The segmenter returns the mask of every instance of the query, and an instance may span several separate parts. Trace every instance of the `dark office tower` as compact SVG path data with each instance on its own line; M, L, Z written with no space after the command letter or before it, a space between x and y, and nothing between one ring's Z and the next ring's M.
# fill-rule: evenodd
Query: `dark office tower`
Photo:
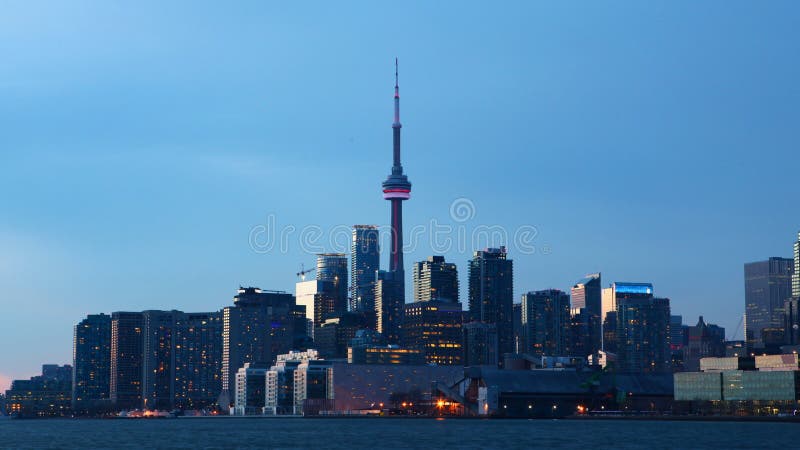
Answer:
M110 378L110 396L113 406L118 410L125 410L142 408L142 366L143 344L143 315L139 312L113 312L111 318L111 347Z
M324 253L317 255L316 279L320 281L326 281L330 282L333 296L330 309L332 314L347 312L348 304L348 268L347 256L343 253Z
M193 410L207 408L215 404L221 391L222 379L222 338L223 324L221 312L202 312L200 313L181 313L176 317L175 332L173 339L175 360L175 379L173 408L184 410Z
M602 293L601 280L601 273L587 274L586 277L578 281L571 289L571 307L573 316L579 314L581 309L585 309L585 315L582 320L586 323L586 329L589 334L587 338L581 338L582 341L586 343L588 352L586 355L593 354L601 349L602 317L602 308L601 297Z
M380 257L379 248L379 233L377 227L373 225L354 225L352 231L350 285L350 311L374 311L374 289L376 273L379 268Z
M462 343L463 339L462 326L462 304L448 301L430 300L405 304L405 312L403 324L404 347L422 350L426 363L440 365L462 365Z
M415 263L413 267L413 276L414 302L424 301L437 300L448 302L459 302L459 286L457 269L455 264L445 262L444 256L430 256L426 260Z
M685 336L684 330L690 328L682 326L682 315L670 315L669 344L671 355L672 366L675 371L681 371L685 370L684 346ZM699 369L693 371L699 371Z
M798 232L798 240L794 242L793 249L793 265L792 278L791 297L800 297L800 232Z
M796 345L800 344L800 297L793 297L784 301L784 317L785 323L784 327L785 331L785 343L789 345Z
M466 323L462 326L463 334L463 363L465 366L486 365L497 366L499 361L498 348L498 335L496 325L479 322Z
M570 333L568 347L568 355L585 358L597 352L591 351L592 346L590 342L590 324L588 314L585 308L580 308L577 313L571 316L570 327Z
M178 311L167 311L149 310L142 313L143 320L142 387L143 410L172 410L175 387L175 347L174 338L175 328Z
M570 330L570 296L559 290L551 289L539 291L530 292L522 296L522 324L524 348L521 352L537 356L567 356Z
M661 372L670 370L671 354L669 350L669 334L670 312L669 299L653 297L653 286L648 283L614 283L616 297L617 319L617 369L622 372Z
M404 283L401 272L383 271L378 271L375 289L375 313L377 321L377 331L383 335L388 344L400 345L402 339L401 334L401 329L403 321L404 307L403 292L404 294Z
M498 344L498 357L514 351L513 328L513 261L508 259L505 247L489 248L474 252L474 257L469 262L468 286L469 316L471 321L495 324Z
M700 370L700 359L706 357L724 357L726 353L725 336L725 329L716 325L708 324L704 321L701 315L696 326L687 327L687 344L684 350L684 355L683 360L684 366L684 370L691 372L696 372Z
M617 315L616 311L610 311L606 313L603 323L603 332L602 336L603 340L602 351L608 352L616 354L617 350Z
M791 297L791 278L793 266L793 260L788 258L772 257L767 260L744 264L745 284L746 340L750 351L757 349L763 349L765 343L762 336L764 330L783 329L783 306L785 301Z
M350 342L356 335L358 331L366 329L369 325L367 315L355 312L347 312L336 317L327 319L324 323L316 327L314 333L315 347L324 358L347 358L347 349Z
M111 329L111 316L104 314L88 316L74 327L73 346L72 401L73 412L80 415L98 412L110 403L110 385Z
M239 288L234 300L234 305L223 308L222 394L220 398L220 406L234 398L236 372L246 364L270 366L278 354L288 353L292 348L296 318L296 305L294 295L280 291L263 291L257 287Z
M514 303L512 307L513 327L514 353L520 353L524 346L522 331L522 324L521 320L522 314L522 307L521 303Z

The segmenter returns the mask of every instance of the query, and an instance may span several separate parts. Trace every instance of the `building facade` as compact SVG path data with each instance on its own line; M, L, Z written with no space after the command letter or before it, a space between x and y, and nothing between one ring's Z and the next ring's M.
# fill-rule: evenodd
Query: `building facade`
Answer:
M141 312L113 312L111 318L111 350L110 373L110 398L115 409L120 410L140 409L142 405L143 344L143 316Z
M403 345L407 348L420 350L424 353L425 362L429 364L446 365L461 365L463 361L463 351L462 346L463 334L462 329L463 313L461 303L448 301L430 300L405 304L405 310L403 326Z
M354 225L352 231L350 281L350 311L374 311L374 289L376 274L379 269L380 258L379 241L379 232L376 225Z
M498 248L488 248L481 251L476 251L473 258L469 263L468 287L469 299L469 317L470 321L495 325L497 340L497 350L500 355L514 352L513 325L513 261L507 258L505 247Z
M683 349L683 369L687 371L696 371L700 370L700 359L708 357L724 357L726 353L725 338L725 328L712 324L707 324L704 320L702 316L700 316L697 324L686 328L686 345Z
M445 262L444 256L430 256L425 261L421 261L414 264L412 277L413 281L414 297L415 302L436 300L457 303L459 300L459 285L457 268L455 264Z
M530 292L522 296L522 319L523 341L524 345L522 353L528 353L535 356L565 356L569 354L570 321L570 298L568 294L555 289Z
M175 331L173 338L175 361L174 365L173 408L181 410L201 410L215 405L222 390L222 341L223 327L222 312L181 313L177 315Z
M402 277L402 272L396 271L378 271L375 289L375 303L376 327L377 331L383 335L389 344L400 344L402 340L402 329L404 309L404 281Z
M653 297L653 286L648 283L614 283L617 311L616 330L617 370L623 372L662 372L670 370L671 354L669 350L669 334L670 312L669 299Z
M278 356L276 363L266 374L266 405L264 409L265 414L272 415L284 415L288 414L299 415L309 413L313 414L323 410L333 410L331 402L334 396L333 383L333 371L331 363L320 358L317 351L311 349L303 352L292 352Z
M793 249L793 262L792 285L791 291L793 296L791 297L800 298L800 232L798 232L798 240L794 242Z
M334 314L347 312L348 306L348 263L346 254L342 253L323 253L317 255L316 272L316 279L320 281L326 281L330 283L330 287L322 286L330 291L329 305L323 308L326 314Z
M233 414L241 416L262 415L264 412L266 396L266 377L267 369L256 364L245 363L243 367L238 370L235 377L235 390Z
M46 417L63 417L71 414L71 390L73 368L68 365L60 366L52 364L43 365L41 375L33 377L27 380L13 380L9 389L5 393L6 413L12 416L25 418Z
M588 274L587 276L575 283L571 290L571 314L574 316L581 314L581 310L584 310L583 315L580 319L580 323L585 324L585 329L587 334L585 338L581 337L584 349L582 353L590 354L595 353L601 349L602 308L602 298L601 273Z
M74 326L73 341L72 409L75 414L91 414L110 408L111 325L111 316L105 314L87 315L89 316Z
M498 353L498 336L496 324L490 324L482 322L469 322L462 325L463 335L463 362L465 366L482 365L498 365L500 356Z
M232 398L237 371L247 363L251 363L253 367L269 367L277 355L286 353L293 348L295 327L298 323L295 316L296 306L294 296L283 291L264 291L257 287L240 288L234 299L234 305L223 308L222 386L222 396L220 400L221 407ZM305 333L305 325L301 332Z
M772 257L767 260L744 264L745 289L746 337L748 348L752 351L764 348L765 344L764 335L772 330L782 330L784 323L783 310L784 302L791 297L791 289L793 265L793 260L788 258Z

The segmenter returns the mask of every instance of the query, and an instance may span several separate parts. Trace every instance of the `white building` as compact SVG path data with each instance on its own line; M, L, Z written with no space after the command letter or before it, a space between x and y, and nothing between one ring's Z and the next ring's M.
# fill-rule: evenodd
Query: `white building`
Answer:
M234 415L262 415L265 404L265 382L267 369L262 367L251 367L251 363L247 363L237 371L235 383L235 392Z
M331 363L320 359L317 350L310 350L303 352L292 352L282 355L278 355L276 365L266 372L265 381L266 396L264 410L264 414L274 414L278 415L289 414L301 415L305 413L304 406L307 400L315 400L320 407L315 409L328 409L326 401L334 399L333 378L333 369Z

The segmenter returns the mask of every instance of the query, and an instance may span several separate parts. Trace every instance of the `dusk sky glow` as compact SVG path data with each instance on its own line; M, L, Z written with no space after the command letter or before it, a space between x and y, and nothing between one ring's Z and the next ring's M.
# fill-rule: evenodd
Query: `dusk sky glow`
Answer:
M355 224L389 224L389 203L382 198L381 185L391 165L395 57L399 57L404 170L413 184L413 196L403 204L406 242L418 242L404 257L407 266L432 254L428 230L414 241L411 228L436 222L472 233L477 226L498 226L511 232L527 226L536 228L533 254L522 254L506 241L514 267L515 302L524 291L552 288L567 290L587 273L602 272L604 286L615 281L648 282L689 325L704 320L726 327L730 339L744 310L743 263L775 256L789 257L800 226L796 202L800 111L800 3L788 1L717 1L452 3L304 2L5 2L0 17L0 288L0 391L14 378L34 376L43 363L71 364L72 326L90 313L168 309L215 311L229 304L239 285L293 291L301 263L310 268L315 260L292 233L285 250L253 251L251 231L274 218L276 228L317 226L324 232ZM467 262L473 249L452 247L444 256L458 265L464 302ZM464 198L475 208L467 221L454 220L450 206ZM383 243L381 265L388 266L388 242ZM412 296L407 270L407 300Z

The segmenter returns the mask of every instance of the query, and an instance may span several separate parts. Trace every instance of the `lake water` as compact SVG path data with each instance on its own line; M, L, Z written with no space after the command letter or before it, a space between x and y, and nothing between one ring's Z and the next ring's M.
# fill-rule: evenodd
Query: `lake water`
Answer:
M121 448L220 448L224 447L255 448L503 448L614 448L686 449L697 448L797 448L798 424L782 423L698 422L596 420L494 420L374 418L356 419L321 419L194 418L184 419L74 420L69 419L15 420L0 420L0 448Z

